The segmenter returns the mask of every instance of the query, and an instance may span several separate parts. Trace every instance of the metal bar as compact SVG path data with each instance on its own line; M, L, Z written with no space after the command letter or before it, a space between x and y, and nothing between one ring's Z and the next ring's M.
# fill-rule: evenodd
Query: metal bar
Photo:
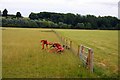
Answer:
M89 68L90 72L93 72L93 56L94 54L92 49L86 46L80 45L78 45L78 52L76 48L73 48L73 44L74 45L72 41L68 40L68 38L65 38L59 35L56 31L52 30L61 40L63 43L64 44L66 45L64 46L70 47L70 49L73 53L77 53L77 54L80 58L84 64ZM88 52L86 51L88 48ZM86 65L86 64L87 64L88 65Z

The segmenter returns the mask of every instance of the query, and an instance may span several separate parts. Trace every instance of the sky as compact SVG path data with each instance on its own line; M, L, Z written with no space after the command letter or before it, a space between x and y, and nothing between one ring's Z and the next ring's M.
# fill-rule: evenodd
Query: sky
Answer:
M119 0L118 7L118 19L120 19L120 2Z
M2 12L5 8L7 9L9 14L16 14L16 12L21 12L22 16L27 17L28 17L31 12L33 12L37 13L45 11L48 12L66 13L71 13L84 15L91 14L89 15L102 16L113 16L118 17L118 3L120 0L0 0L0 9Z

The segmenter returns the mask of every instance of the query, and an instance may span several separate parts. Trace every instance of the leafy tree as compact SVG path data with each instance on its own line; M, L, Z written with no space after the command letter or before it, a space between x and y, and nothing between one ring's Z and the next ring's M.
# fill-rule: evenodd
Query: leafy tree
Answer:
M22 17L20 12L17 12L16 15L17 19L18 18Z
M0 11L0 16L2 16L1 9Z
M7 17L8 13L7 9L4 9L3 11L3 15L1 16Z
M36 27L51 28L65 28L80 29L119 29L120 24L120 20L115 17L110 16L106 16L102 17L101 16L97 17L93 15L89 15L83 16L79 14L75 14L69 13L66 14L62 13L46 12L34 13L33 12L30 14L28 19L24 18L14 18L17 17L22 17L20 12L18 12L17 11L16 16L12 14L7 14L9 12L6 10L2 11L4 12L4 16L9 16L8 17L7 19L5 18L1 21L3 21L3 26L9 26L24 27ZM6 12L6 15L5 14Z
M34 20L37 19L38 19L38 15L34 13L31 13L29 16L29 18Z
M76 27L76 28L80 29L84 29L85 28L84 23L78 23Z
M87 15L85 19L87 20L85 22L89 23L87 22L91 23L92 27L92 29L97 29L98 28L97 21L97 17L93 15Z
M74 21L75 23L75 15L71 13L66 13L68 14L64 15L64 23L69 24L75 25Z
M92 29L92 27L91 22L90 24L89 22L85 24L85 29Z
M115 29L120 30L120 23L116 25L115 28Z

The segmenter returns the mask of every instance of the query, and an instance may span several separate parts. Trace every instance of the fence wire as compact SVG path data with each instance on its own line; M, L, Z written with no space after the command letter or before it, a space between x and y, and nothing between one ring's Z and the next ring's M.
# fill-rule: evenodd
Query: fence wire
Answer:
M90 58L89 58L90 59L89 62L90 62L90 65L88 65L90 67L90 71L93 72L93 52L92 53L86 52L89 51L89 48L88 47L84 46L85 47L84 49L84 52L87 54L88 54L85 56L85 54L83 55L83 53L81 54L81 51L80 50L81 50L81 47L82 45L79 45L71 40L70 38L66 37L61 34L60 33L54 30L52 30L57 36L62 44L66 46L65 47L69 48L74 54L77 55L78 57L80 57L80 55L82 55L87 58L86 59L84 59L84 61L82 59L83 59L83 57L81 59L83 61L83 63L85 63L86 64L87 61L86 61L88 57L86 56L90 54Z

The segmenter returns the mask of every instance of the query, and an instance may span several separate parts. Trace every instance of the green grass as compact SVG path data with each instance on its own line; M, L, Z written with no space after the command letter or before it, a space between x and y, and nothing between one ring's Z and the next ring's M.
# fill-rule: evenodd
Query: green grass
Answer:
M46 30L50 30L48 29L30 29L24 28L26 29L18 28L20 29L14 28L7 28L4 30L2 30L2 39L3 37L2 46L2 67L2 77L5 78L54 78L61 78L80 77L96 77L96 75L95 74L91 74L83 67L82 66L80 61L78 57L73 54L70 50L66 50L61 54L53 53L49 53L48 50L41 50L41 46L40 41L42 39L47 39L48 41L55 42L59 42L59 40L57 36L52 32L43 32Z
M109 30L111 31L107 30L68 30L58 29L60 30L55 30L57 31L63 36L69 38L75 43L79 45L81 44L89 47L93 49L94 51L94 73L97 75L101 77L118 77L118 33L117 29L116 31Z

